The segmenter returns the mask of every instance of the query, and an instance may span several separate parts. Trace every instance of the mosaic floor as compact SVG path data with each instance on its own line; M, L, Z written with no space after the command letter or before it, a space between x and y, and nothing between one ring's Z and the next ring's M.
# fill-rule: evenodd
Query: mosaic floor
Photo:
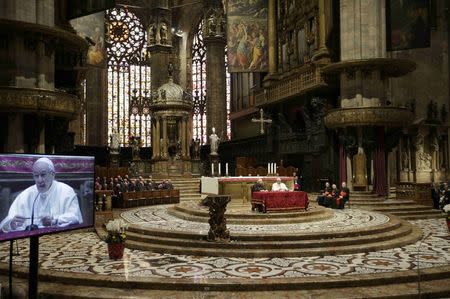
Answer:
M116 275L125 279L133 277L158 278L191 278L199 281L203 279L226 278L256 279L265 278L286 278L316 276L354 275L371 273L392 272L416 269L420 258L420 268L426 268L446 265L450 265L450 236L444 220L420 220L411 222L423 228L425 239L409 246L376 252L331 256L322 256L291 258L257 258L253 259L239 258L205 257L163 254L159 254L143 251L126 249L123 260L113 261L108 258L106 244L100 240L95 233L70 233L41 237L40 260L41 268L47 270L104 275ZM28 240L18 240L19 255L14 257L14 264L28 266ZM138 213L134 212L124 215L127 219L131 220L139 215L155 220L159 217L166 217L162 210L156 209L151 214L145 209ZM386 217L382 215L369 219L363 211L350 218L365 221L386 221ZM0 245L0 262L8 262L9 241ZM335 220L350 219L349 213L338 211Z
M255 232L268 234L280 232L312 232L337 231L358 229L364 227L380 225L388 222L390 218L383 214L361 210L353 209L347 209L343 210L335 210L334 217L324 220L313 222L289 224L259 225L240 225L226 224L231 233L250 234ZM209 224L189 221L181 219L171 215L167 211L167 206L155 206L151 207L125 211L121 215L124 219L130 223L139 225L144 228L153 228L176 231L207 233L209 229Z

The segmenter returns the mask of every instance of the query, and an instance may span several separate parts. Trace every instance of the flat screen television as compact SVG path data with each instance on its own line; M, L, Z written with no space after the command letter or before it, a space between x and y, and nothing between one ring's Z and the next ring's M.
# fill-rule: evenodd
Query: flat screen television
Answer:
M0 241L31 237L76 229L94 227L94 157L82 156L37 155L25 154L0 154Z

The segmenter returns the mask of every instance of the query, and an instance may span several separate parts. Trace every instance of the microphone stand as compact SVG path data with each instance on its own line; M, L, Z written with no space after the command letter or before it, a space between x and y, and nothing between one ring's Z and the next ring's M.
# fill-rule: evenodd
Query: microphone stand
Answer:
M31 231L36 230L38 229L38 225L35 225L34 222L34 210L36 201L40 194L39 191L36 197L33 202L32 209L31 219L31 223L26 229L27 231Z
M430 236L431 236L431 232L429 232L420 242L418 245L416 258L417 266L418 282L417 284L418 298L420 299L421 297L421 281L420 262L420 249L423 242Z

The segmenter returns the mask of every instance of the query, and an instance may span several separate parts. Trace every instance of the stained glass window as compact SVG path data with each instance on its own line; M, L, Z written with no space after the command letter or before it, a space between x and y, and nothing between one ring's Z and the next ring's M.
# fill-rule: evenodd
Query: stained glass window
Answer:
M201 144L205 144L207 140L206 105L206 48L203 42L202 30L204 21L202 20L198 25L196 34L194 36L192 50L192 67L193 101L194 105L193 110L193 138L201 140ZM230 82L230 75L228 72L228 68L226 68L226 98L227 120L227 135L229 139L231 136L230 108L231 91ZM226 53L225 55L225 63L226 61Z
M108 137L114 132L118 132L121 146L127 146L131 137L141 137L142 146L150 146L151 141L150 124L150 117L148 108L150 89L151 84L150 69L145 57L146 41L146 34L143 26L139 18L125 7L118 7L107 11L106 16L107 44L108 66Z

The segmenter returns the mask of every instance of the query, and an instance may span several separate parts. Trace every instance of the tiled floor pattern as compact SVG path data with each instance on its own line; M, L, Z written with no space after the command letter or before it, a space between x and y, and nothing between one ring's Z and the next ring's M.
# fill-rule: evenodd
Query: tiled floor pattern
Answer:
M339 231L346 230L350 230L379 225L389 222L389 217L383 214L356 209L346 209L344 210L335 210L334 217L324 220L314 222L285 224L261 225L241 225L227 224L227 227L230 231L231 235L234 233L246 234L263 233L267 234L285 232L295 233ZM136 224L144 228L161 229L173 231L198 232L207 234L209 228L209 224L184 220L171 215L167 211L167 205L165 206L156 206L126 211L121 214L124 219L132 224Z
M420 267L425 268L446 265L450 265L450 236L444 219L437 220L424 220L412 221L423 229L425 240L404 247L368 253L352 254L332 256L323 256L288 258L257 258L251 259L241 258L203 257L152 253L144 251L126 249L123 260L114 261L108 258L106 244L100 240L95 233L66 233L42 237L40 248L40 268L49 270L104 275L116 275L126 279L132 277L155 278L190 278L200 281L204 279L225 278L255 279L264 278L279 278L319 276L354 275L360 274L401 271L405 270L416 269L420 258ZM19 255L14 257L14 263L23 266L28 266L28 240L18 240ZM9 242L4 242L0 247L0 262L8 262L9 256ZM129 220L138 215L149 217L159 217L165 214L161 211L148 214L148 210L143 209L141 213L130 213ZM350 219L349 212L338 212L334 221L345 219ZM353 219L369 220L366 212L355 212ZM387 220L383 215L379 214L374 218L382 222Z

